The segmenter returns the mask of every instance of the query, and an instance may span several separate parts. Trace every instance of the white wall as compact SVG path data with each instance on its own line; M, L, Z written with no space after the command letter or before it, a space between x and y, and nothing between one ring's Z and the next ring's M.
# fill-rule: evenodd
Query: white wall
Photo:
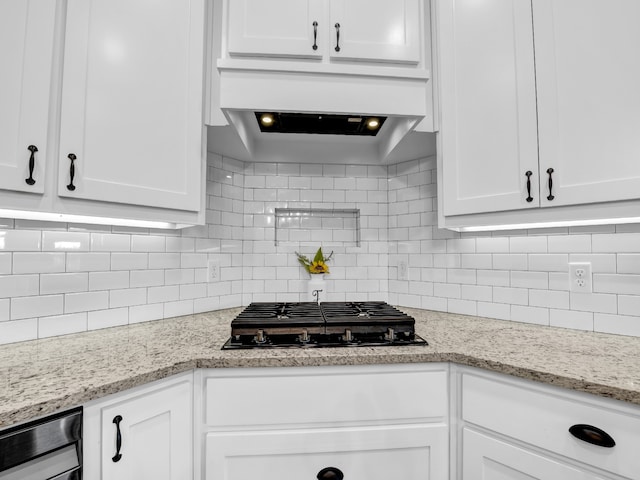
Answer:
M640 225L507 232L463 235L437 229L435 156L387 167L292 164L258 164L241 162L210 154L207 187L207 225L176 232L0 219L0 343L9 343L249 304L253 301L305 301L307 273L296 263L295 250L311 256L321 243L326 252L334 250L325 300L369 299L386 300L393 304L564 327L640 336ZM312 224L286 229L290 240L274 246L273 210L277 207L358 208L361 212L361 247L354 246L351 225L329 224L322 231ZM594 294L568 293L567 262L590 261L593 266ZM207 284L207 261L213 259L220 265L221 280ZM397 267L400 260L409 262L409 281L398 280Z

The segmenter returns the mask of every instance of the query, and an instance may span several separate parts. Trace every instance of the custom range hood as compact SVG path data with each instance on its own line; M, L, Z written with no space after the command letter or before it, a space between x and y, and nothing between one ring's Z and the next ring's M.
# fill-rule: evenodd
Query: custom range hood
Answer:
M372 165L393 163L433 154L435 146L433 130L431 83L425 75L417 73L413 76L375 75L365 74L366 69L331 72L282 71L268 68L260 69L236 68L234 62L219 59L216 78L212 90L208 137L210 151L246 161L278 163L289 162L346 163Z

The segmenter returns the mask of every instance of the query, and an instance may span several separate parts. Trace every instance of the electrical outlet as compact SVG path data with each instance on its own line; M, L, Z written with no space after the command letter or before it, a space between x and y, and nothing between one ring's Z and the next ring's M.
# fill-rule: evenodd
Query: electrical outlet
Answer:
M592 278L591 263L569 263L570 292L585 293L592 293Z
M403 260L400 260L398 264L398 279L401 280L408 280L408 265L407 261Z
M220 267L216 260L208 260L207 267L207 280L210 284L210 282L215 282L219 281L220 273Z

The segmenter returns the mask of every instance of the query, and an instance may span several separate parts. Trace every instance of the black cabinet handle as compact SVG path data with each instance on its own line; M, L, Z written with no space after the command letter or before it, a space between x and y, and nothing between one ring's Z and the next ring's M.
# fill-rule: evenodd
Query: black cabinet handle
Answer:
M552 168L548 168L546 172L549 175L548 182L549 195L547 196L547 200L551 201L555 198L553 194L552 193L553 182L552 178L552 174L555 170Z
M532 173L531 171L527 171L525 174L527 178L527 185L526 183L528 196L526 199L527 202L532 202L533 198L531 195L531 181L530 176L531 178Z
M341 50L339 45L340 37L340 24L338 23L335 24L336 32L336 44L335 51L338 52Z
M31 152L29 160L29 178L25 179L25 182L29 185L34 185L36 182L34 178L33 179L33 174L35 166L35 153L38 152L38 148L34 145L30 145L27 149Z
M577 424L569 427L569 432L578 439L588 443L606 448L613 448L616 444L612 437L604 431L594 426L583 424Z
M326 467L320 471L317 475L317 480L343 480L344 476L343 472L339 469L335 467Z
M314 31L314 42L312 48L314 51L318 49L317 42L317 32L318 22L316 21L314 21L312 25L313 25Z
M67 156L70 160L70 184L66 186L68 190L73 191L77 188L75 186L73 183L75 175L75 167L74 163L77 158L75 154L72 153Z
M120 423L123 419L122 415L118 415L114 417L113 422L116 426L116 454L112 458L113 463L120 461L122 455L120 452L122 445L122 437L120 427Z

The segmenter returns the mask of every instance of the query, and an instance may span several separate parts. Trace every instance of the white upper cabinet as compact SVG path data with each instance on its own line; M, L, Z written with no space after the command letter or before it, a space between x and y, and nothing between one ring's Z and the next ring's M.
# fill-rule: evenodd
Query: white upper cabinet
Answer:
M640 43L640 30L637 23L640 18L640 3L636 0L562 0L533 0L539 127L540 162L541 175L553 168L553 201L547 201L548 188L543 189L543 205L548 206L633 199L640 198L640 57L638 50Z
M239 55L249 56L290 57L317 59L386 62L417 64L421 58L421 0L386 1L382 0L279 0L267 2L256 0L229 0L226 4L228 10L227 39L227 52L231 57Z
M533 39L530 3L519 0L491 0L480 3L470 0L438 0L437 5L439 45L438 55L440 68L441 130L438 154L444 159L443 172L444 215L453 215L509 209L519 209L540 205L537 193L538 166ZM529 171L533 201L527 202L525 173Z
M203 120L202 115L204 12L204 0L177 1L167 0L153 2L124 0L70 0L68 4L63 72L59 162L58 195L76 198L193 211L200 210Z
M420 2L416 0L395 0L391 2L387 0L330 0L330 18L329 27L333 29L329 51L331 59L366 60L417 64L420 60L421 51L420 40Z
M640 15L640 3L633 0L569 0L560 2L549 0L491 0L480 2L468 0L437 0L436 8L441 119L439 141L441 226L460 226L599 219L636 216L640 197L640 99L640 57L637 53L640 37L636 22ZM636 199L635 216L630 204L610 203ZM561 207L542 210L536 207ZM521 209L530 209L523 217Z
M272 0L268 2L261 0L231 0L228 5L228 54L233 55L265 55L281 57L293 56L298 57L321 58L322 52L317 43L327 31L322 0Z
M45 157L48 151L47 137L53 45L55 13L55 2L48 0L3 0L0 4L0 59L2 63L2 73L0 77L0 189L38 193L44 192Z

